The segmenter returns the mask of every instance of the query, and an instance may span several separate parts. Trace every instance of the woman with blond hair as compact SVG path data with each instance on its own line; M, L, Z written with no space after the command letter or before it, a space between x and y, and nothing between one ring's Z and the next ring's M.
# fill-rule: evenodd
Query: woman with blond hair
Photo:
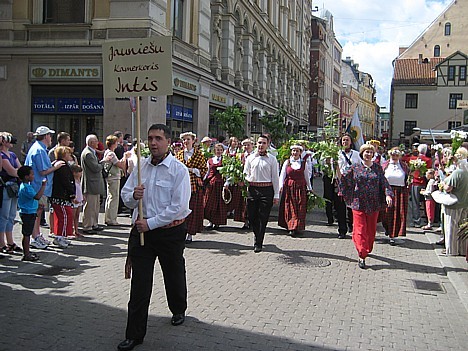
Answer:
M117 220L119 200L119 195L120 183L122 172L126 170L127 164L127 160L131 155L130 151L125 152L122 158L119 160L115 152L118 145L118 137L114 135L109 135L106 139L106 144L107 148L104 154L104 166L107 171L108 169L108 175L105 179L107 187L107 195L105 203L105 223L109 226L119 226L120 224Z
M339 181L339 187L343 195L347 205L352 208L353 218L353 234L352 238L359 256L358 263L359 268L366 269L365 259L372 251L376 233L377 222L379 211L393 205L393 192L386 178L382 167L372 161L375 151L374 147L368 143L361 146L359 153L362 161L345 168L344 174L337 166L337 174Z

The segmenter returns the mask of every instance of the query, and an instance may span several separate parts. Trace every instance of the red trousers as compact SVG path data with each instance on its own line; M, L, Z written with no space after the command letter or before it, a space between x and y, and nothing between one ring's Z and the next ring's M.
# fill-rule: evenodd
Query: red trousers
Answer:
M71 206L65 206L56 204L52 204L54 211L54 219L55 235L60 236L67 236L73 234L73 212Z
M428 225L430 225L434 224L435 210L436 203L435 202L433 199L426 199L425 202L426 213L428 221Z
M377 211L370 213L366 213L361 211L353 210L353 232L352 239L358 252L358 256L364 260L372 250L375 239L376 233L377 222L379 211Z

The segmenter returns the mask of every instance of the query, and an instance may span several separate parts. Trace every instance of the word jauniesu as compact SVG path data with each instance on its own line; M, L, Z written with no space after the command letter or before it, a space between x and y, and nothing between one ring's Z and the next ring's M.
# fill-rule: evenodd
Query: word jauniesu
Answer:
M120 56L127 56L134 55L132 56L141 55L149 55L161 53L165 52L163 48L154 44L153 42L149 42L151 44L143 46L143 43L139 43L140 47L138 48L133 47L129 48L115 48L111 45L109 55L108 57L109 61L113 61L114 58Z

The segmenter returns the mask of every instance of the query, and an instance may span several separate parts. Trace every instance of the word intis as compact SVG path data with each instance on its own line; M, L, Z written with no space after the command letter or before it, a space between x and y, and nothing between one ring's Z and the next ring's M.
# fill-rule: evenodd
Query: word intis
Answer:
M150 92L156 92L158 89L157 80L152 80L150 82L148 77L145 77L145 82L140 82L138 77L134 77L133 83L127 83L123 82L119 76L118 79L118 87L114 90L118 93L122 93L127 92L131 93Z

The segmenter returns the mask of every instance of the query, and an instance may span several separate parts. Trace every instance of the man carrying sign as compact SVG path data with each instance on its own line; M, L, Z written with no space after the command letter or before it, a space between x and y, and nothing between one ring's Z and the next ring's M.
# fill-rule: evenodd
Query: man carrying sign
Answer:
M146 333L148 313L153 284L153 275L155 260L159 260L163 274L168 304L173 316L170 323L174 326L184 323L187 304L187 292L184 255L186 228L185 218L190 214L189 204L191 193L190 178L187 168L168 151L171 144L170 131L166 125L154 124L148 129L148 143L151 154L149 158L141 161L141 174L142 184L138 186L138 178L137 171L132 172L122 191L121 196L126 206L132 209L137 208L139 200L143 199L143 218L138 220L138 211L134 211L132 220L135 225L131 231L128 246L128 253L125 268L125 279L131 278L131 286L126 333L126 339L118 345L118 350L131 350L137 345L142 343ZM140 233L144 233L144 247L140 243Z

